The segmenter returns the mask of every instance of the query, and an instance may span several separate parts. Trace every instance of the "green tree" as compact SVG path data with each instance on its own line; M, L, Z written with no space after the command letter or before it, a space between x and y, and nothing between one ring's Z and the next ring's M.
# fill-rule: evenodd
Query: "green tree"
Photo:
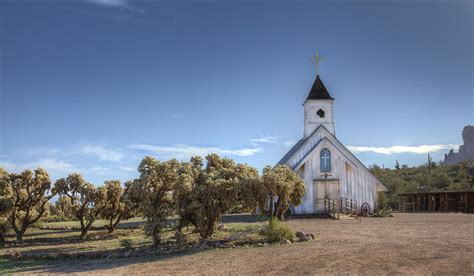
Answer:
M24 233L25 233L28 227L38 221L44 214L46 210L46 205L53 196L54 195L50 193L51 181L47 172L43 168L38 168L33 172L29 170L25 170L19 174L9 174L9 183L11 190L10 196L11 208L7 215L8 220L16 234L16 239L18 243L22 243Z
M93 184L86 182L80 174L76 173L72 173L66 178L61 178L56 181L54 189L56 193L68 197L70 201L74 215L80 222L81 231L79 239L84 240L93 223L100 213L105 202L105 193L96 189Z

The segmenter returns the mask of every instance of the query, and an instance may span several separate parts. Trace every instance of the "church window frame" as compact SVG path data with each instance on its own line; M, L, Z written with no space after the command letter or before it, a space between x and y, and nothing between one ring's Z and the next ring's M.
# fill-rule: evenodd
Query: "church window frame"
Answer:
M320 152L320 169L321 173L326 173L331 172L331 153L329 149L327 148L323 148Z
M316 113L316 114L318 117L319 118L325 118L325 111L323 109L319 109Z

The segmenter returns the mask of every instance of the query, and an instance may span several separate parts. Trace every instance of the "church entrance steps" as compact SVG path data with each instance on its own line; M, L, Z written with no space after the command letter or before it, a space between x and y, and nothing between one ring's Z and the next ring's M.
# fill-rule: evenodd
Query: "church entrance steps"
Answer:
M353 220L357 219L357 217L350 215L343 214L339 214L339 218L337 219L342 220Z
M324 198L324 213L328 214L331 217L335 219L357 219L359 215L358 209L357 202L350 199L344 198L334 199Z

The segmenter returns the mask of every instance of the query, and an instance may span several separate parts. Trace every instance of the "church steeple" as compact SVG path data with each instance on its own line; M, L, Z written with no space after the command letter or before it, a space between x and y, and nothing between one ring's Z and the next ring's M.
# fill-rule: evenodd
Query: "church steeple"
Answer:
M311 100L311 99L315 100L320 99L335 99L330 96L330 95L319 76L320 75L317 75L312 87L306 100Z
M335 136L334 113L334 98L332 98L319 76L317 75L312 87L310 91L308 96L303 104L304 108L304 138L309 137L318 126L322 125L330 132Z

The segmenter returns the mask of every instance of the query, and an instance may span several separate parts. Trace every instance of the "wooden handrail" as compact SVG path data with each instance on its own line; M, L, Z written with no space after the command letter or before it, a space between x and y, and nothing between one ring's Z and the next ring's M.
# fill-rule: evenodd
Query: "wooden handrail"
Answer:
M355 215L356 219L359 215L359 213L357 201L355 201L345 198L339 198L338 200L326 198L324 200L324 212L334 217L335 218L339 219L339 214L341 213L345 214L349 214L353 216Z
M336 201L338 200L333 200L326 198L324 200L324 205L325 213L330 215L332 214L336 214L337 212L337 218L339 218L339 214L338 209L339 211L338 205L340 204Z
M344 198L340 198L341 206L340 205L340 210L341 212L346 214L349 213L356 216L356 219L359 214L357 201L346 198L342 197Z

